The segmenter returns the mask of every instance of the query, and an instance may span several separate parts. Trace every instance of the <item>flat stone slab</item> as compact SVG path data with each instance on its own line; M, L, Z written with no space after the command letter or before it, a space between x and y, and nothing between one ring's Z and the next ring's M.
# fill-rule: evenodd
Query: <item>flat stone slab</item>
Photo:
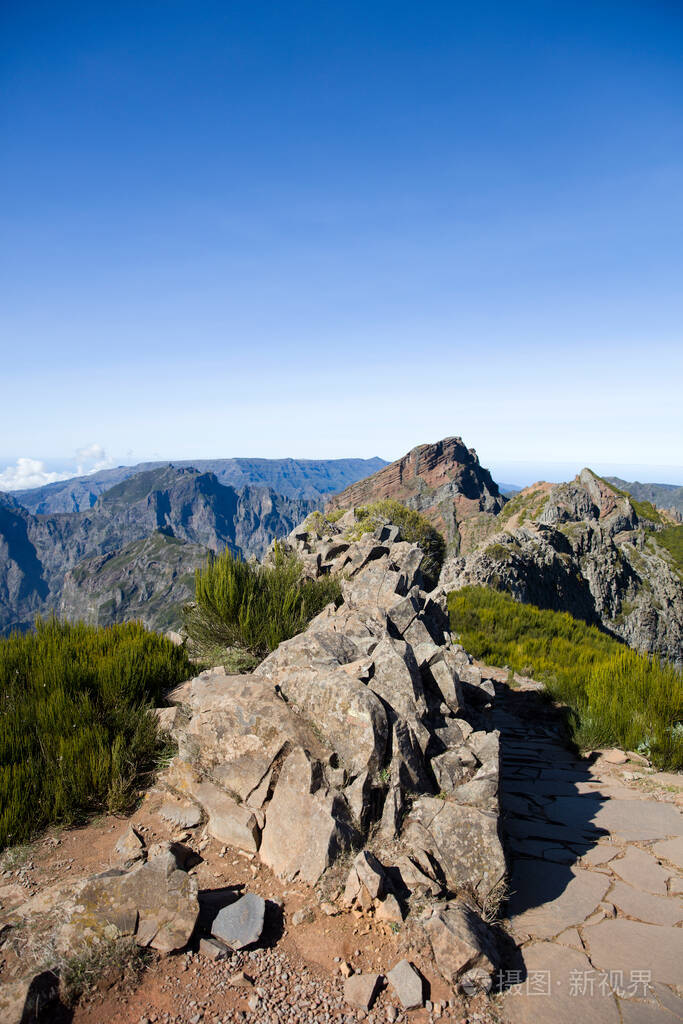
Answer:
M671 872L663 869L650 854L636 847L629 847L623 857L610 862L610 868L623 880L636 888L660 895L667 895L667 881Z
M582 865L589 866L593 866L602 865L608 863L616 857L622 850L622 848L612 843L602 843L597 845L583 855L581 859Z
M404 959L396 964L388 974L387 978L405 1010L415 1009L423 1005L423 982L421 977L408 960Z
M683 817L674 805L667 803L650 800L628 800L612 799L601 805L597 811L593 823L614 835L629 840L654 840L683 835Z
M683 957L683 929L666 927L632 921L622 918L604 920L583 930L583 938L595 967L604 970L623 970L626 975L633 971L650 971L652 980L664 984L681 985Z
M657 896L632 887L623 882L617 882L609 893L608 900L612 903L626 916L647 923L673 927L683 919L683 904L674 897Z
M232 904L222 909L215 918L211 928L211 934L233 949L238 950L253 944L259 940L263 931L265 912L265 902L262 897L255 894L246 894Z
M540 860L521 860L514 866L510 882L512 894L509 905L509 913L514 931L538 938L549 938L583 922L595 909L609 888L609 879L603 875Z
M200 824L202 817L201 811L197 805L190 803L183 803L171 801L167 801L163 805L160 812L161 817L173 824L183 828L193 828Z
M664 859L677 866L680 871L683 871L683 836L670 840L660 841L653 846L653 851L656 857Z
M622 1024L675 1024L677 1018L656 1005L639 1001L619 1000Z
M347 1003L363 1010L369 1010L376 995L381 975L372 973L352 975L344 981L344 998Z
M522 952L527 977L511 987L503 996L504 1019L512 1024L618 1024L620 1019L615 998L609 991L604 994L594 984L592 991L589 983L584 986L584 979L594 978L595 974L586 955L578 950L546 942L539 942L525 947Z

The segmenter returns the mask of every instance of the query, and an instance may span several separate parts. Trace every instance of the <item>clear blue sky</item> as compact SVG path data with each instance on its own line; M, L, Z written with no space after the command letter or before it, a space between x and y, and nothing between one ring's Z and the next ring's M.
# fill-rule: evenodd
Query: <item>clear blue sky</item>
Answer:
M21 456L55 464L94 444L117 462L157 457L399 455L417 443L459 433L500 474L522 462L534 467L589 465L683 482L683 7L678 1L524 0L493 2L282 2L185 0L94 2L6 0L0 7L0 176L2 401L0 405L0 470Z

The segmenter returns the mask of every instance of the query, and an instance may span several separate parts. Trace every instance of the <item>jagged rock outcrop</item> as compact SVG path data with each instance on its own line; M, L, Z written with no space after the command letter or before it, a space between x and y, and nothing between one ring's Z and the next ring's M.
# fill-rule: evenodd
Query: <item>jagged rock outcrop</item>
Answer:
M481 466L474 449L468 449L460 437L450 437L436 443L420 445L398 460L366 479L352 485L329 501L328 509L353 508L387 498L394 499L423 514L444 537L451 548L467 550L477 541L481 513L498 514L505 502L489 472Z
M510 593L515 599L555 610L562 610L606 629L640 651L652 652L678 663L683 649L683 585L680 567L658 539L659 531L667 526L666 518L652 508L641 506L585 468L570 484L537 484L520 492L491 524L489 536L474 552L446 559L439 584L448 591L471 584L490 586Z
M506 873L498 829L499 744L497 732L484 729L491 694L465 651L450 642L443 594L422 590L420 548L402 541L398 530L389 524L354 543L341 539L356 520L350 511L321 533L299 527L284 545L299 553L310 573L343 572L343 605L329 605L301 634L280 645L250 676L230 676L216 668L178 687L169 696L179 709L170 728L178 743L178 755L165 775L165 785L184 799L193 798L212 822L218 804L232 818L234 837L223 841L254 851L279 876L315 884L345 851L360 850L345 890L345 901L378 900L378 913L401 920L401 902L413 893L453 896L461 892L484 902ZM394 870L402 880L400 893L367 845L370 834L390 854ZM239 832L247 815L253 823L246 843Z

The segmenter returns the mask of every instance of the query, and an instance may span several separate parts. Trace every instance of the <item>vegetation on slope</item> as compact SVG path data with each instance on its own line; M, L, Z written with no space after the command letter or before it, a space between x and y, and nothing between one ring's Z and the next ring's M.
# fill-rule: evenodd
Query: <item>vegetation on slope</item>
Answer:
M658 545L666 549L673 560L674 566L679 574L683 574L683 525L666 527L652 536L652 540Z
M399 527L402 539L410 543L418 544L424 552L424 558L420 568L427 579L428 584L436 585L446 552L446 543L444 538L423 515L393 499L384 499L368 505L356 507L354 511L357 521L355 528L351 532L349 539L358 540L363 534L373 532L379 525L388 522Z
M248 669L282 642L302 631L311 619L329 603L342 601L339 581L328 576L317 580L302 579L300 561L275 545L273 565L261 565L239 560L227 549L217 557L210 556L204 568L195 572L195 602L185 608L185 629L200 653L210 660L225 660L226 650L231 667L237 670Z
M448 595L451 627L472 655L490 664L502 666L544 682L551 695L573 708L574 737L579 746L594 747L612 744L646 753L659 767L683 768L683 677L675 668L656 659L634 652L609 636L565 613L543 610L516 602L510 596L482 587L467 587Z
M103 629L53 620L37 622L34 634L14 633L0 641L0 847L29 839L38 829L54 822L72 822L93 809L124 810L130 806L140 775L153 767L159 748L156 717L150 712L168 689L194 674L185 652L162 637L145 630L138 622Z

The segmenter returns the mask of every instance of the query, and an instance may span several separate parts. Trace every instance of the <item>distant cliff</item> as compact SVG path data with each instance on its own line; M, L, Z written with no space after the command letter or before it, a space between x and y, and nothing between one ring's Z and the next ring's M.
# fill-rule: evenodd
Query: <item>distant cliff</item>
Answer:
M448 591L470 584L486 585L509 593L517 599L544 608L565 611L604 628L640 651L656 653L679 664L683 656L683 566L680 555L683 538L683 526L678 526L647 502L639 502L586 468L572 482L554 485L542 482L520 491L490 523L488 536L471 552L446 560L440 582Z
M239 489L249 486L272 489L276 494L291 498L313 500L339 491L356 481L381 469L387 463L381 458L320 460L233 458L229 459L173 461L173 465L179 468L193 468L202 473L213 473L221 484ZM122 466L26 490L14 492L13 496L23 507L34 513L79 512L93 507L101 494L123 481L146 472L164 468L169 462L152 462L129 466Z
M121 482L99 496L93 507L83 512L34 515L21 506L13 496L3 495L0 499L0 631L29 625L37 614L60 608L65 577L79 563L116 552L159 531L178 541L197 546L201 551L230 549L246 556L261 557L274 537L285 535L321 502L290 498L263 487L235 488L221 484L213 473L202 473L190 468L167 466L142 472ZM81 586L87 603L87 572L69 578L68 609L76 609L80 600L75 591ZM105 563L90 562L90 568L100 575ZM188 553L189 564L194 565L196 552ZM146 579L139 579L136 585L144 588ZM127 569L122 577L131 583ZM110 566L107 586L112 585ZM134 560L140 567L141 555Z
M457 550L471 546L478 533L482 512L486 523L490 516L500 512L506 503L490 473L480 465L476 452L467 448L460 437L450 437L436 443L420 445L370 477L352 485L331 499L328 504L329 509L357 507L384 498L392 498L422 513L443 535L449 545Z

